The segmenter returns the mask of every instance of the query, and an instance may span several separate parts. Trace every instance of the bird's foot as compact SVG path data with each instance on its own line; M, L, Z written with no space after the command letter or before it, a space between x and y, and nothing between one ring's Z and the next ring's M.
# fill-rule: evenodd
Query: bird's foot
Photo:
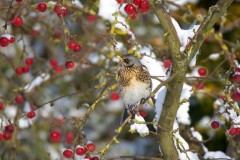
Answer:
M144 104L146 101L145 97L144 99L143 97L140 102L140 104Z

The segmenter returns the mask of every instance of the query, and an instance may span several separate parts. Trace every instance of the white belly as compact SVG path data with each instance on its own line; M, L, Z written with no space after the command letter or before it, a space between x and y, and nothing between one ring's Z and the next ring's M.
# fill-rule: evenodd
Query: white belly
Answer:
M134 79L132 79L130 83L130 86L132 87L125 87L123 92L125 93L122 98L122 99L124 103L124 104L129 105L135 104L141 101L142 98L146 98L151 94L151 90L149 88L149 84L144 83L137 81Z

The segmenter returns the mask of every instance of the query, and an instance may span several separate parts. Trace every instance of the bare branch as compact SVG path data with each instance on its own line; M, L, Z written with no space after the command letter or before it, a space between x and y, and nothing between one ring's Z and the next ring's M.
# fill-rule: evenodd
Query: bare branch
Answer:
M188 53L189 57L188 62L190 62L196 53L200 48L203 42L208 35L209 33L212 29L214 25L219 19L219 18L225 14L227 9L231 4L234 1L232 0L219 0L217 4L209 8L208 14L206 18L205 18L197 32L192 39L189 44L186 48L184 52L187 53Z

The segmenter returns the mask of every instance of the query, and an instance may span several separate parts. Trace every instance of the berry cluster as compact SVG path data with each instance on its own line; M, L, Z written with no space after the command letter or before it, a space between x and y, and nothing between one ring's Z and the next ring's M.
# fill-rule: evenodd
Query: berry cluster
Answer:
M9 34L4 34L0 36L0 46L2 47L6 47L10 44L14 42L15 40L14 36L13 36Z
M75 149L75 154L79 156L84 156L84 159L95 160L99 160L99 157L97 156L91 156L90 154L95 151L96 147L94 143L90 142L88 142L87 145L83 146L79 146L79 144ZM63 155L67 158L72 158L74 154L74 151L70 149L66 149L63 151Z
M14 100L16 104L22 104L24 101L24 97L21 95L17 95ZM36 115L34 111L31 111L27 113L26 116L30 119L34 118Z
M240 135L240 128L239 127L237 128L230 128L228 131L229 135L233 136Z
M95 151L96 147L94 143L90 142L89 141L86 145L82 146L78 145L75 149L74 151L70 149L65 149L63 152L63 156L67 158L72 158L74 155L75 154L79 156L84 156L85 159L94 160L99 160L99 157L95 156L91 157L91 155L90 154ZM62 135L60 130L56 129L50 133L49 137L51 141L51 142L55 143L59 143L62 139ZM73 133L71 132L67 132L65 136L65 140L64 141L69 144L72 144L75 137Z
M8 125L4 127L4 132L2 132L4 133L0 132L0 142L4 140L8 140L11 139L12 135L12 134L14 131L14 126L11 124Z
M54 9L54 12L60 17L65 17L67 15L67 11L66 7L62 6L58 4L57 4Z
M133 0L132 3L127 3L125 7L124 8L125 12L133 18L135 17L137 13L147 13L149 10L150 9L149 4L147 0Z
M75 41L69 41L68 44L68 48L73 51L76 52L82 51L81 50L81 46Z
M63 71L63 67L62 66L58 64L58 60L55 58L51 58L49 61L50 66L53 68L56 73L61 73Z
M21 75L25 73L28 73L30 69L31 65L32 67L33 62L33 58L28 57L28 58L25 59L25 65L23 66L17 67L15 70L15 71L17 75Z

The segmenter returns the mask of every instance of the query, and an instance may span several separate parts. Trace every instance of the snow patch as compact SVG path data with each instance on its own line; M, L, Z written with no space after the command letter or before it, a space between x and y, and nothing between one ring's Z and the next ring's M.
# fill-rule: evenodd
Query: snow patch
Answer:
M137 131L141 136L145 136L149 134L149 130L146 124L141 124L135 123L130 126L130 130L128 131L132 132ZM138 122L142 122L144 123L145 121L143 117L139 115L135 114L135 120L140 121Z
M213 152L209 152L205 153L204 158L205 159L219 159L217 158L222 159L227 159L225 160L229 159L229 160L232 158L226 155L226 154L221 151L215 151Z
M42 73L42 74L38 76L31 82L24 87L25 92L29 92L33 89L41 84L45 81L47 81L50 77L50 75L48 74Z

